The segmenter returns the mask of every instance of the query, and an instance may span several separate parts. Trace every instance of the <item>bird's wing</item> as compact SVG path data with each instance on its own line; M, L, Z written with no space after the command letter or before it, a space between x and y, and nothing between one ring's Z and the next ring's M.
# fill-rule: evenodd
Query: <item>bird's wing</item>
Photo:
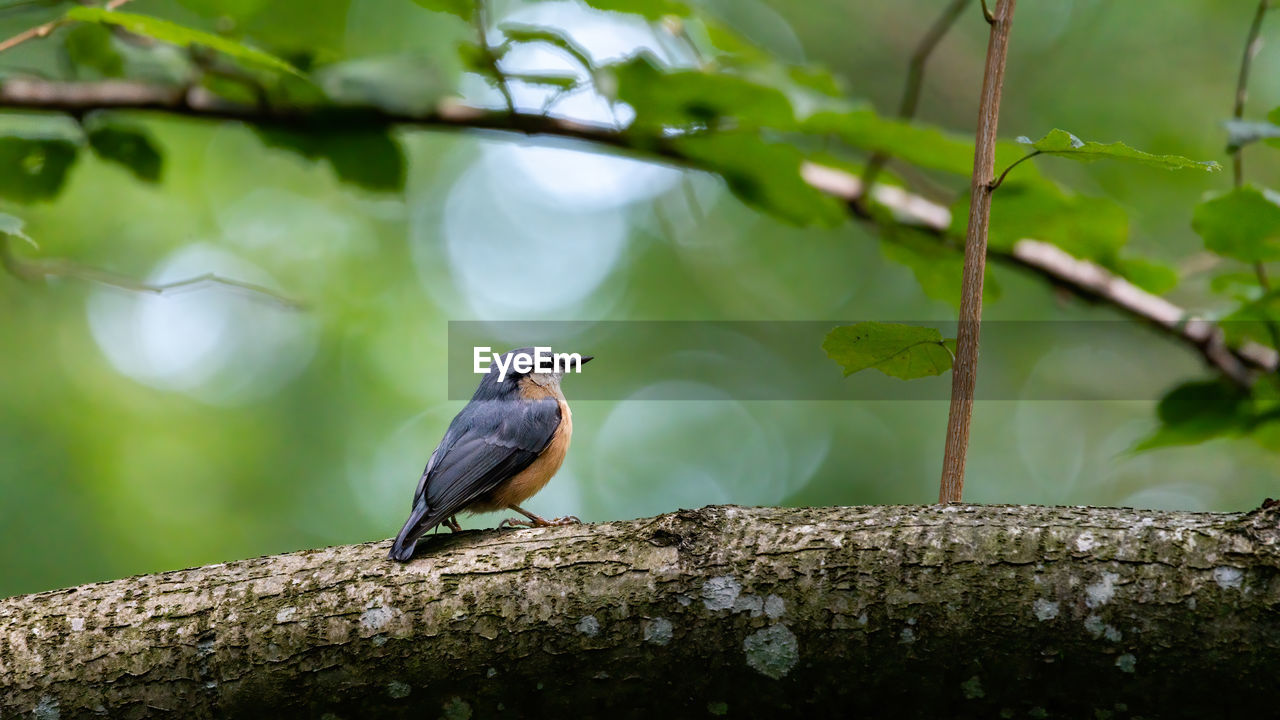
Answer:
M561 421L559 405L554 399L547 398L534 401L475 401L454 419L445 437L427 464L415 496L415 508L425 500L427 511L419 522L424 532L438 522L458 512L471 502L530 465L547 446Z

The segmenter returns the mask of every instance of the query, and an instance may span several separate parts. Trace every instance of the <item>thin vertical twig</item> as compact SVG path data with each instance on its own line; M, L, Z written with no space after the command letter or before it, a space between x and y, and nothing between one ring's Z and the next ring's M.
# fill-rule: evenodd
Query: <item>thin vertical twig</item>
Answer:
M486 2L482 0L477 0L474 7L473 20L480 49L484 56L485 63L494 76L495 82L506 103L508 111L512 116L516 115L516 107L513 96L506 78L499 66L499 59L488 41L488 34L489 22Z
M991 28L979 108L973 176L971 180L971 198L966 239L956 357L953 367L952 391L940 486L939 503L952 503L961 501L976 381L983 286L999 111L1011 26L1016 0L999 0L991 19Z
M1249 28L1241 60L1234 97L1233 118L1239 120L1243 118L1248 92L1249 79L1253 60L1261 46L1261 28L1267 12L1271 9L1270 0L1260 0ZM1243 186L1244 179L1243 162L1243 147L1238 147L1232 152L1233 172L1233 187L1237 189ZM1271 287L1266 268L1262 261L1254 262L1254 270L1260 286L1264 294L1270 292ZM1273 319L1265 323L1274 348L1280 349L1280 329Z
M972 0L952 0L921 39L911 56L904 88L897 114L898 119L909 120L915 116L922 88L926 64L930 56ZM888 153L876 152L870 158L862 176L863 197L869 197L873 184L889 158Z

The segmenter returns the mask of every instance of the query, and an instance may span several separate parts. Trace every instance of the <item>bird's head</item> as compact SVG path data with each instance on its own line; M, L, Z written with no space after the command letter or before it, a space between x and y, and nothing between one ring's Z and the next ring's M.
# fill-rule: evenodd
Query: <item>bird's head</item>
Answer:
M476 399L496 399L518 393L525 396L536 396L546 393L558 393L561 380L565 374L580 372L583 366L595 356L557 352L546 346L517 348L494 357L477 390Z

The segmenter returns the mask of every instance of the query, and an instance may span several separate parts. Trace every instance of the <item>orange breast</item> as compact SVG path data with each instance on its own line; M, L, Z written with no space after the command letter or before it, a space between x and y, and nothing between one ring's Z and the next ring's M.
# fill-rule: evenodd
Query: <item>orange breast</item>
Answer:
M468 510L472 512L490 512L521 504L541 490L561 467L569 446L573 429L571 412L563 397L557 397L561 416L560 423L545 450L525 469L470 505Z

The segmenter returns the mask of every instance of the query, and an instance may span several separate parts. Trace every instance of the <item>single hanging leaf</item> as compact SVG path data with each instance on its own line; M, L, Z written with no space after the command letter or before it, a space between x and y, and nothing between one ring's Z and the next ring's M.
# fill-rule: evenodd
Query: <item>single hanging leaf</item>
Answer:
M104 160L122 165L139 179L148 182L159 181L162 167L162 157L152 140L150 134L138 125L107 118L95 117L85 124L89 144L94 153Z
M845 376L870 368L878 369L885 374L905 380L941 374L952 368L953 357L939 331L933 328L874 322L865 322L833 329L824 339L823 348L828 356L843 367Z
M1280 126L1267 122L1230 120L1223 123L1228 132L1228 152L1232 152L1251 143L1261 140L1268 140L1280 137Z
M311 160L323 159L328 162L340 180L372 191L397 192L403 189L406 173L403 152L398 142L385 130L374 129L319 132L293 132L277 128L259 127L256 131L266 145L291 151Z
M68 10L66 16L69 20L114 25L133 33L182 47L203 46L245 62L303 77L302 73L291 64L273 55L220 36L149 16L111 11L98 7L78 6Z
M1199 381L1180 385L1164 396L1156 407L1160 426L1152 435L1141 441L1133 448L1134 452L1169 446L1197 444L1217 437L1237 435L1247 430L1251 424L1251 410L1248 394L1222 381Z
M1214 196L1197 205L1193 211L1192 228L1203 238L1206 248L1217 254L1247 262L1256 262L1280 259L1280 195L1269 190L1247 186Z
M52 199L60 192L70 168L77 156L79 143L58 137L25 137L16 135L0 136L0 198L21 202Z
M1148 165L1168 169L1196 169L1212 172L1220 170L1222 166L1212 161L1194 161L1184 157L1175 155L1156 155L1137 150L1121 142L1115 142L1107 144L1090 141L1086 142L1066 131L1059 129L1054 129L1041 139L1034 141L1024 136L1018 138L1018 142L1031 147L1041 153L1062 156L1084 161L1091 161L1101 159L1115 159L1135 161Z

